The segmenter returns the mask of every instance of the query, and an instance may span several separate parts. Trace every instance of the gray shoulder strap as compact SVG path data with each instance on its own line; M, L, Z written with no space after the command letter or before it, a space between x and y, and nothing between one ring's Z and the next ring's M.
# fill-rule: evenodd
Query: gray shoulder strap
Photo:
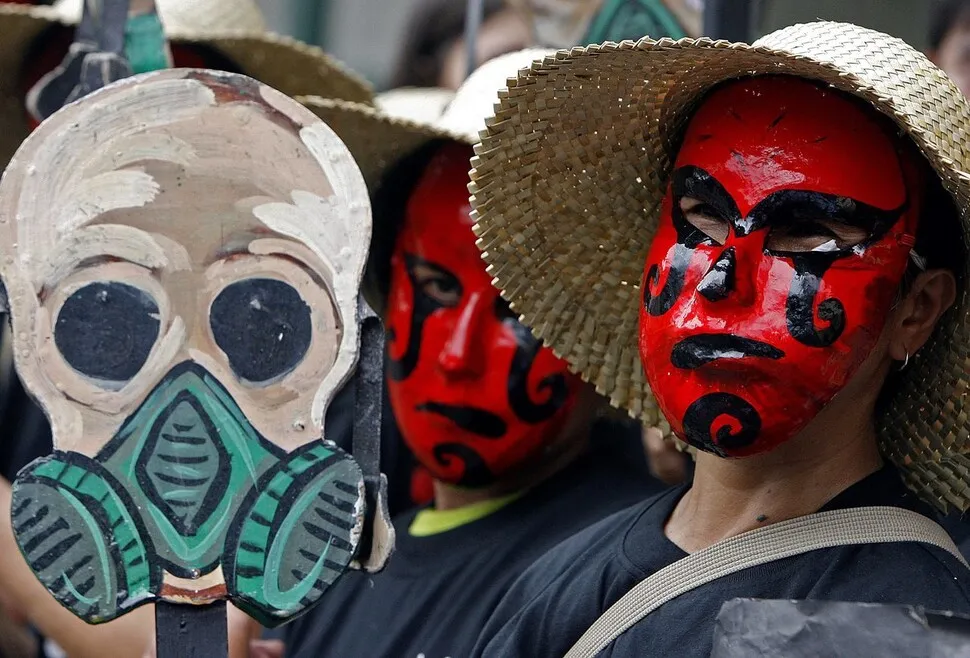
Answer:
M592 658L640 620L668 601L709 582L744 569L819 549L847 545L902 542L918 542L932 545L945 550L967 564L949 535L934 521L918 513L895 507L865 507L817 513L766 526L723 540L673 563L643 580L615 603L592 625L569 651L564 658Z

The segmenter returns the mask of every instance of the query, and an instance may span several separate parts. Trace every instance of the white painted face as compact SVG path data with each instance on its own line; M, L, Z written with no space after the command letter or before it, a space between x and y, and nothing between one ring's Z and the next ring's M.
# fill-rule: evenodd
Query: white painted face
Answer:
M259 434L288 451L322 436L325 410L334 391L348 378L357 358L356 303L371 230L368 196L361 175L345 146L325 124L296 102L244 76L183 70L140 75L105 89L59 112L34 132L17 153L0 184L0 274L7 289L13 324L15 357L19 374L51 419L56 448L94 455L171 373L190 366L218 381Z

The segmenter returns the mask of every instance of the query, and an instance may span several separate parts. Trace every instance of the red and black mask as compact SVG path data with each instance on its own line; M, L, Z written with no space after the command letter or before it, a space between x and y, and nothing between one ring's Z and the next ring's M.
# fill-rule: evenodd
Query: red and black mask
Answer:
M723 456L739 457L767 451L796 435L843 387L875 347L901 282L914 239L921 204L918 162L873 112L839 93L793 77L759 77L732 82L710 94L690 122L661 211L660 225L646 262L640 323L640 352L649 383L676 434L698 448Z
M474 240L467 189L467 170L472 148L451 142L435 152L408 200L404 223L392 255L386 322L389 340L387 373L390 401L404 439L419 460L436 479L469 487L482 487L512 471L524 469L540 455L545 445L559 433L576 397L580 379L568 373L566 364L544 348L517 319L492 285Z

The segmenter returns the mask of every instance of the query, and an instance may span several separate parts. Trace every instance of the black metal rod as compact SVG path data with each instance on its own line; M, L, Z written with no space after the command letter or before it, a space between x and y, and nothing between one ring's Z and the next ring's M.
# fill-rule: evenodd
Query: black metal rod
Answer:
M754 0L706 0L704 6L704 35L716 39L724 39L736 42L750 42L752 22L754 11Z
M183 605L161 602L155 605L157 658L226 658L228 654L228 635L226 605L224 601L204 605Z
M464 38L466 58L466 79L477 68L478 62L477 49L478 37L483 20L484 14L484 0L468 0L466 9Z

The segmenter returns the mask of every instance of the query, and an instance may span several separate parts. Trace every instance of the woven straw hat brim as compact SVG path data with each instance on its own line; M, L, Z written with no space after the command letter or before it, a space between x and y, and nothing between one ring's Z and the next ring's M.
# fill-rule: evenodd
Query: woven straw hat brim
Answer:
M955 85L922 55L898 39L848 24L816 23L781 29L752 45L689 39L611 43L558 52L512 80L476 150L470 186L479 243L496 283L533 331L616 405L647 419L654 411L638 353L638 316L642 297L639 284L673 158L687 120L700 99L720 82L749 75L788 74L824 82L866 101L897 124L920 149L960 208L964 244L970 254L970 107ZM935 336L909 365L900 391L879 423L883 452L904 471L909 486L940 509L970 507L970 409L967 404L970 381L970 308L965 288ZM970 281L969 261L962 280Z
M387 170L404 157L430 142L437 139L452 140L472 145L477 141L477 137L443 129L430 122L392 116L377 108L367 105L331 98L324 98L317 96L302 96L297 98L333 129L351 151L372 193Z
M472 144L475 138L436 127L433 123L391 116L376 108L367 105L328 98L312 97L297 98L333 129L348 148L358 164L371 195L377 190L388 170L404 158L434 140L446 140ZM381 315L385 306L384 296L386 265L383 261L388 258L399 230L394 224L395 219L383 213L375 213L371 247L362 288L368 303Z
M472 136L439 128L431 123L391 116L376 108L362 104L317 97L302 97L298 99L333 129L348 148L359 166L372 196L380 184L386 172L403 158L434 140L449 140L473 145L477 139ZM400 227L392 225L394 219L375 212L371 247L363 287L368 303L379 313L383 313L385 302L383 293L385 264L377 261L385 260L391 249Z
M447 106L455 98L455 92L451 89L406 87L389 90L376 95L374 101L375 106L379 108L387 115L399 118L412 120L421 123L431 123L440 117Z
M169 35L174 43L203 44L216 49L240 67L241 72L292 97L314 94L368 104L373 104L374 93L370 84L340 61L326 54L321 48L284 36L269 32L229 32L211 33L179 31Z
M373 103L373 91L369 84L338 61L324 53L320 48L303 43L291 38L267 32L237 31L209 32L178 30L169 30L168 35L173 43L200 44L213 48L237 64L241 72L290 96L317 94L363 103ZM24 58L34 42L47 29L56 25L69 25L52 8L0 4L0 32L3 36L3 45L0 49L0 123L5 128L0 135L0 168L5 165L29 132L23 101L20 79Z

